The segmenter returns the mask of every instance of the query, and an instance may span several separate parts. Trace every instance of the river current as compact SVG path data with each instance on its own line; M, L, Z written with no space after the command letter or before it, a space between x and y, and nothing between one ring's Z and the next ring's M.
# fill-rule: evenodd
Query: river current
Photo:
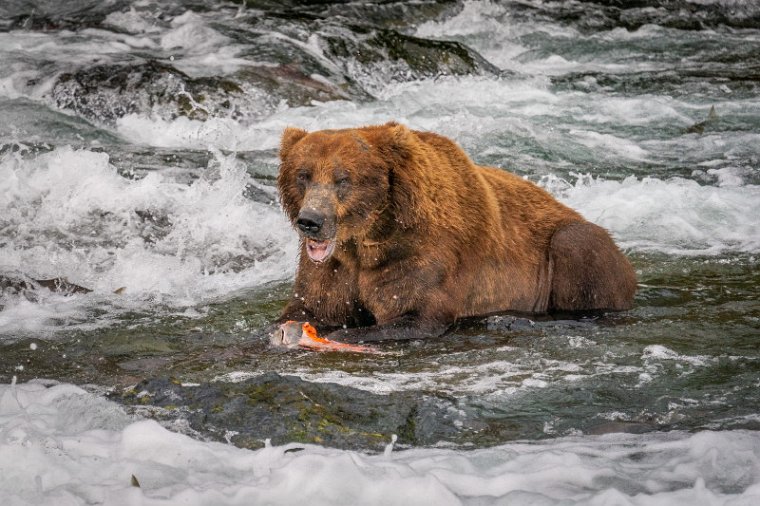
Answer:
M0 5L0 493L4 504L291 504L296 499L314 504L758 504L760 497L760 7L750 1L590 2L224 2L124 0L55 2L18 0ZM519 173L610 231L636 268L639 284L634 310L595 319L515 321L508 315L460 323L440 340L383 344L381 356L270 350L265 330L285 304L294 275L299 240L279 208L275 186L278 140L286 125L312 130L377 124L393 120L456 140L475 161ZM31 281L58 278L90 291L50 290Z

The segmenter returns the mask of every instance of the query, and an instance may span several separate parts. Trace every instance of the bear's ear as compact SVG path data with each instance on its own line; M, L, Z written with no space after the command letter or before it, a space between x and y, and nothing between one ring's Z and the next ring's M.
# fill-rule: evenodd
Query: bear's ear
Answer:
M386 129L382 143L383 147L382 151L384 156L395 165L404 163L405 159L409 156L409 151L414 141L412 138L414 134L405 126L392 121L384 125Z
M281 160L284 160L291 149L297 142L305 136L308 132L302 129L290 127L287 127L284 132L281 140L279 154Z
M412 132L404 125L394 122L390 122L385 125L389 130L390 139L391 143L394 147L406 149L409 143Z

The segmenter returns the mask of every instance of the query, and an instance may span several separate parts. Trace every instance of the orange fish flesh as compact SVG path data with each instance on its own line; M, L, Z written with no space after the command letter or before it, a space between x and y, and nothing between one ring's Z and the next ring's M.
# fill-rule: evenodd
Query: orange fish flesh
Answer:
M287 321L279 326L272 336L271 341L274 346L284 346L290 348L300 347L307 348L318 351L332 351L366 353L378 353L373 347L338 342L319 337L316 328L307 322Z

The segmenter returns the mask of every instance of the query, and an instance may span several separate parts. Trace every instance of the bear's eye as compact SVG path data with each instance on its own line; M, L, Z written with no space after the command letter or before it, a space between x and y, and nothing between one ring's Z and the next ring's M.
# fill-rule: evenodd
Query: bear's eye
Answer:
M311 178L311 176L309 172L305 170L300 170L296 175L296 179L297 183L301 184L305 184L309 182Z
M345 199L350 191L351 182L347 174L343 173L339 173L334 176L335 185L337 190L337 195L340 200Z
M341 198L345 197L349 191L351 183L350 178L346 175L342 175L335 178L335 184L338 192L338 196Z

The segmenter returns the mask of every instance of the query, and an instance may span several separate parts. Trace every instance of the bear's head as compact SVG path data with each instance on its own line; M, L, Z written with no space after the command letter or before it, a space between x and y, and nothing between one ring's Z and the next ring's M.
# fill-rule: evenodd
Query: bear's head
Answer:
M390 123L385 125L352 129L315 131L310 133L294 127L284 130L279 153L281 161L278 184L282 206L305 242L306 252L311 260L318 263L324 262L334 253L336 246L343 249L350 243L358 244L370 236L377 237L387 231L378 230L392 222L404 221L399 211L412 205L405 191L400 191L396 174L409 155L409 137L413 133L402 125Z

